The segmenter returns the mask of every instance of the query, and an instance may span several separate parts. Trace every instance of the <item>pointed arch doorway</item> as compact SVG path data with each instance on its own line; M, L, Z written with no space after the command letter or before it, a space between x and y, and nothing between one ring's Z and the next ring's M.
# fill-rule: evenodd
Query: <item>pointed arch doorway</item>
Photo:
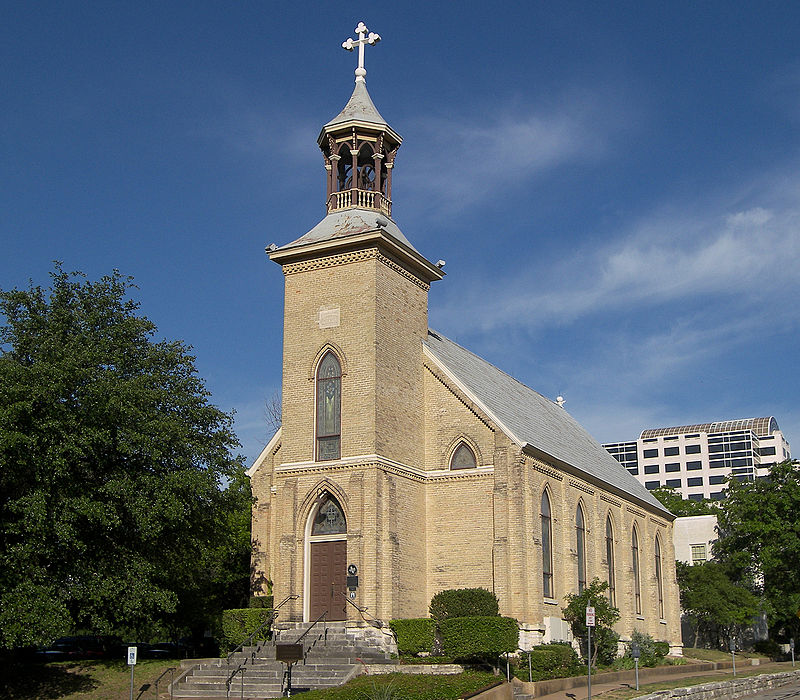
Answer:
M305 582L306 598L305 614L308 621L314 621L325 613L328 621L346 620L347 535L346 519L339 503L330 493L324 492L310 513L306 529L306 569L307 573Z

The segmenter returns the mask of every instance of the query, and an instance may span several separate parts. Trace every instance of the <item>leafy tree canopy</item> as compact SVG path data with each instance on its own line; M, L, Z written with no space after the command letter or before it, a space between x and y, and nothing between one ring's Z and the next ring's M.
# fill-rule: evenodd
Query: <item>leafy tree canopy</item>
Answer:
M724 565L713 561L709 562L692 566L682 562L676 562L676 571L680 594L681 608L694 625L696 634L694 646L698 646L698 637L703 636L716 646L725 646L731 637L753 622L760 611L760 599L743 586L733 583L726 574Z
M714 555L727 565L734 579L749 585L756 591L762 591L767 603L769 619L773 628L784 628L795 636L800 636L800 621L797 616L800 606L800 517L800 461L788 460L771 467L768 478L749 482L740 482L733 480L729 483L726 500L722 501L718 521L720 536L713 546Z
M67 274L56 264L51 287L0 292L0 441L0 648L45 642L72 629L145 637L203 624L210 614L233 597L247 597L250 492L240 459L229 452L238 444L232 430L232 418L209 403L209 394L197 373L188 347L180 342L155 341L155 325L137 313L139 305L127 296L133 281L116 272L93 283L79 273Z
M704 500L697 501L688 499L683 499L680 493L675 489L664 487L660 487L649 492L657 499L671 512L678 517L702 515L716 515L719 511L718 507L714 501Z

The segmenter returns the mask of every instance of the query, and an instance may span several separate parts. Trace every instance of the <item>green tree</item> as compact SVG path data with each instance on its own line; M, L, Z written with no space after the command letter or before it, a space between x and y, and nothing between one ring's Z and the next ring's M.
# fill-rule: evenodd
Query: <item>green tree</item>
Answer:
M800 606L800 517L800 462L787 460L772 467L767 478L749 482L730 481L718 518L719 538L713 546L714 555L726 565L734 580L748 586L755 592L762 592L767 604L768 618L774 633L783 630L790 636L800 637L800 621L797 616Z
M138 313L138 304L129 298L132 280L116 272L93 283L79 273L67 274L56 264L50 289L32 285L27 289L0 292L0 455L0 648L41 643L72 629L146 637L203 625L215 609L247 600L250 495L240 458L232 458L230 450L238 444L232 430L232 418L209 403L209 394L197 373L188 347L181 342L155 341L156 326Z
M607 592L609 586L607 582L594 578L590 584L580 594L568 594L564 597L568 605L561 609L565 620L570 623L573 635L580 640L583 656L587 656L587 648L588 630L585 623L586 613L586 608L590 606L595 608L596 625L592 633L593 643L592 666L599 660L608 664L616 654L618 635L613 631L612 627L620 618L619 610L610 603Z
M698 640L702 638L717 647L725 647L732 636L740 634L743 628L753 623L760 610L760 599L746 588L732 582L726 574L724 565L713 561L692 566L682 562L676 562L676 571L680 594L681 607L694 628L695 633L694 646L698 647Z
M675 489L664 487L660 487L649 492L657 499L671 512L678 517L702 515L716 515L719 509L715 501L705 500L698 501L687 499L683 499L680 493Z

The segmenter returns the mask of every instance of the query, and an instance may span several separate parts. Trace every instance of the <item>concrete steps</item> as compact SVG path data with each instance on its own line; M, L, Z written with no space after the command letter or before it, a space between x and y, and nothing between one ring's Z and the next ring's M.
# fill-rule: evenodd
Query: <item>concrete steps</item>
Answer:
M309 626L282 622L275 631L274 640L238 651L227 663L224 659L205 660L194 665L172 685L173 698L224 698L228 693L227 682L231 680L230 697L263 698L281 698L284 687L286 664L275 659L276 643L297 643ZM381 629L370 626L341 623L330 623L324 627L318 625L299 641L304 647L304 659L292 666L292 688L322 688L338 686L362 672L366 664L397 664L394 641L387 628Z

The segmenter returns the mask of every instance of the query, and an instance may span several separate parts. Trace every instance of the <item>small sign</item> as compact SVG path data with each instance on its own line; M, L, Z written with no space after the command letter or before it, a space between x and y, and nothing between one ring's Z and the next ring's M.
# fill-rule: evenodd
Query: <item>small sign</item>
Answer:
M359 584L358 576L354 575L350 575L346 577L346 584L348 589L353 590L357 588Z
M791 651L794 651L795 647L795 643L794 638L790 638L789 646Z
M596 623L595 607L587 606L586 611L586 623L587 627L594 627Z
M276 652L276 660L285 662L286 663L293 663L302 660L304 653L302 644L288 643L277 643L275 648Z
M354 564L350 564L347 569L347 572L349 576L356 576L358 572L358 567Z
M129 646L127 649L127 664L131 666L136 665L137 661L137 646Z
M356 596L356 592L355 590L351 590L350 589L349 594L350 599L354 600Z
M635 642L633 642L631 646L631 657L634 659L639 659L640 657L640 647L639 643Z

